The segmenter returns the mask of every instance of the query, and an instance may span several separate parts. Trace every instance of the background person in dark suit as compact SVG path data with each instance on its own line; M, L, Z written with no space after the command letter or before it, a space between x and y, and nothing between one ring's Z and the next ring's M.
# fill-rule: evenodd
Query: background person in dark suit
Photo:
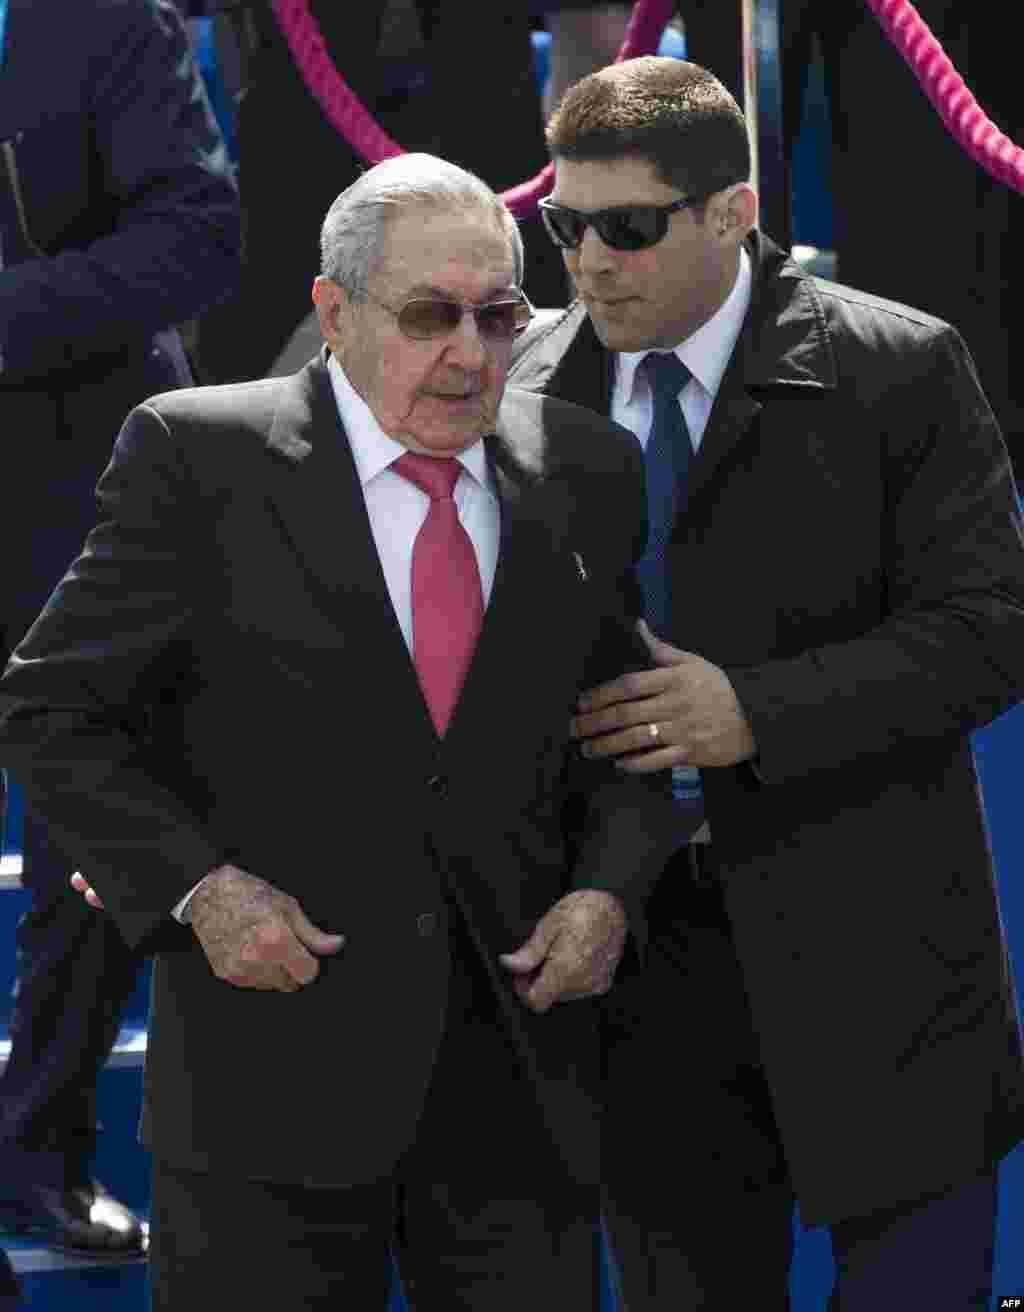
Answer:
M0 103L0 518L0 651L6 660L95 523L94 486L109 457L113 437L128 410L148 395L191 383L191 372L175 326L234 290L240 270L240 216L224 150L195 73L180 16L167 0L96 0L68 5L52 0L4 0ZM71 864L37 817L28 815L22 881L32 890L32 905L18 929L18 990L11 1023L12 1053L0 1084L0 1222L41 1226L56 1242L103 1251L138 1251L142 1235L137 1219L90 1179L97 1072L109 1054L140 965L112 922L85 915L79 899L66 895Z
M0 759L18 762L32 796L94 882L129 944L156 951L142 1130L154 1154L151 1268L155 1308L205 1307L221 1288L242 1305L309 1308L383 1305L396 1190L403 1224L402 1273L422 1308L520 1309L538 1289L559 1309L593 1309L597 1202L598 1055L595 995L607 990L630 925L642 940L644 899L673 843L674 806L658 780L634 778L570 752L566 713L581 689L645 655L633 629L641 598L632 571L645 534L641 455L630 435L571 404L502 392L515 329L529 317L519 291L523 249L508 211L478 179L433 157L409 155L378 166L340 196L325 220L316 302L329 351L293 377L162 395L131 413L98 490L104 517L7 668ZM443 597L458 553L464 592L454 605ZM462 620L485 609L471 658ZM432 499L419 483L440 473L455 481Z
M988 1307L997 1163L1024 1135L1022 1045L968 735L1018 700L1024 683L1024 548L1006 449L958 333L922 312L808 277L757 229L745 123L733 99L708 72L681 61L642 58L603 71L572 88L547 129L557 174L548 219L580 298L568 311L542 314L519 346L511 380L548 396L575 400L632 427L643 443L652 491L669 454L667 489L674 502L656 559L669 601L649 646L656 669L590 691L573 726L591 759L616 759L626 772L699 769L708 828L670 861L650 905L652 935L645 973L618 993L604 1162L612 1235L622 1257L629 1308L724 1307L735 1292L738 1260L765 1307L785 1307L794 1195L806 1225L830 1224L839 1277L833 1304L845 1310L891 1307L905 1294L949 1308ZM665 1078L668 1051L681 1078Z

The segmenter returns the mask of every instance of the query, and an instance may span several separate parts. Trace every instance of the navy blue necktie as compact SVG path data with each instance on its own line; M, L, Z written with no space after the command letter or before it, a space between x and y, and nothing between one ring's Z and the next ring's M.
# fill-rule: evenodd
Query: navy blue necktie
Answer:
M645 452L649 521L648 548L638 564L638 576L644 593L647 623L658 636L670 641L671 594L666 555L677 514L686 507L687 481L693 451L691 439L680 402L680 394L693 375L674 353L650 352L642 363L653 393L653 421ZM673 792L681 813L681 838L685 841L698 829L704 820L703 797L698 769L677 765L673 770Z
M638 574L645 598L646 618L652 630L660 637L667 638L670 619L670 593L666 554L677 513L685 506L687 477L693 446L680 403L680 393L693 375L674 353L651 353L647 354L642 364L653 393L653 421L645 452L649 523L648 547L638 566Z

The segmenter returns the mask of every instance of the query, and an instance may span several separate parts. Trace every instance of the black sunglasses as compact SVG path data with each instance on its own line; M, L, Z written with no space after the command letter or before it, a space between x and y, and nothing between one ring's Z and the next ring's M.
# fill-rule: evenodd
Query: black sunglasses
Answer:
M525 331L535 312L526 297L520 294L516 299L507 299L476 305L440 298L414 298L395 308L380 301L375 302L396 317L399 329L407 337L418 340L427 340L452 334L459 326L466 311L473 315L481 338L495 342L510 341Z
M666 236L671 214L700 203L697 198L683 198L666 205L631 205L586 212L557 205L547 198L539 202L541 217L549 235L556 245L571 250L578 248L588 225L592 227L606 246L618 250L639 250L655 245Z

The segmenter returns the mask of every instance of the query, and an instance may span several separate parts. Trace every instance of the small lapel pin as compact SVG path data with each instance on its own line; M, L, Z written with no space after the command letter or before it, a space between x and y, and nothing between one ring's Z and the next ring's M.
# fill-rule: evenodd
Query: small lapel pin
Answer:
M588 575L581 556L578 552L572 552L581 581L587 582Z

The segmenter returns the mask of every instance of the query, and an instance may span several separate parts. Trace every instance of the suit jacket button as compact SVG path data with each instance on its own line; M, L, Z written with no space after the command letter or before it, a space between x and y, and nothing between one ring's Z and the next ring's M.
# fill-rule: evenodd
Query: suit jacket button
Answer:
M446 797L448 793L448 781L444 776L438 775L434 775L427 779L427 786L434 794L440 798Z
M425 938L431 936L435 931L437 924L437 915L434 913L423 913L417 917L417 930L420 936Z

